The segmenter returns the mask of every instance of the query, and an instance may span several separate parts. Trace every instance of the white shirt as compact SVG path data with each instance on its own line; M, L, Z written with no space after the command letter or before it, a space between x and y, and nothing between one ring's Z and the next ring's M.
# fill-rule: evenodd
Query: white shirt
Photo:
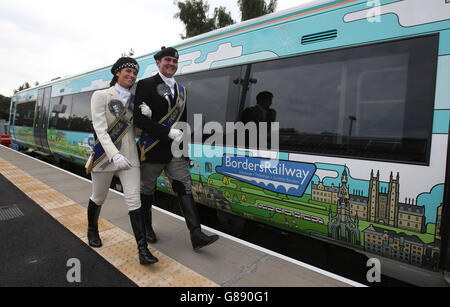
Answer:
M175 96L175 82L176 82L174 78L168 78L165 76L160 72L159 73L159 74L163 81L170 87L172 94L172 98L176 97Z
M131 94L129 90L122 87L117 83L115 84L115 88L118 92L121 98L124 105L127 103L129 98L130 98Z

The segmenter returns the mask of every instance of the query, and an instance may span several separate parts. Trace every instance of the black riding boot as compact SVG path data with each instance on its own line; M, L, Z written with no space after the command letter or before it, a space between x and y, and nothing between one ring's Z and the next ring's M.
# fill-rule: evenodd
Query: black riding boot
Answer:
M201 232L201 226L199 222L199 217L195 202L191 194L179 196L178 195L179 203L186 221L187 226L190 232L192 246L193 246L194 251L211 244L217 240L220 236L214 235L209 236Z
M142 265L153 264L159 261L157 258L153 256L147 248L147 244L145 236L145 225L143 219L142 208L129 212L130 219L132 227L137 244L140 263Z
M98 222L101 209L101 206L97 206L92 200L89 200L88 209L87 208L88 222L88 230L87 235L89 244L91 247L98 248L102 246L102 242L99 236L98 227Z
M152 227L152 205L154 197L153 195L149 195L141 194L141 202L143 210L143 217L145 225L146 233L146 238L147 242L152 244L157 242L157 238L155 233Z

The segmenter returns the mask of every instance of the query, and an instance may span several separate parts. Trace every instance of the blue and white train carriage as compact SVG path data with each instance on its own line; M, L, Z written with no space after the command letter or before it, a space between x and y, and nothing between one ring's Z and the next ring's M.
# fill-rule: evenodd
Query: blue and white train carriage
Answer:
M318 1L241 23L186 40L175 46L180 52L179 69L176 79L188 89L188 117L192 128L194 114L202 114L203 122L238 122L244 110L255 105L258 94L267 90L274 95L271 110L279 124L279 148L276 152L277 163L253 150L238 150L228 146L219 157L192 155L192 176L195 198L201 204L297 233L343 245L376 257L388 258L413 267L434 271L450 271L449 236L450 211L448 207L450 83L450 0L384 0L376 1L354 0L333 1ZM10 134L15 147L32 150L83 165L90 153L93 139L89 102L93 91L107 87L111 78L109 66L17 93L12 100ZM141 68L138 79L149 77L158 71L151 53L137 58ZM193 140L191 151L202 152L207 146ZM171 191L162 176L157 186L163 191Z

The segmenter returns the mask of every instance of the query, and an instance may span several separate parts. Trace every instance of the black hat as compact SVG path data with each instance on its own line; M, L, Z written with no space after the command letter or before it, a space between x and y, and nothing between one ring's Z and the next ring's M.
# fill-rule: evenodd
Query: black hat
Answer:
M175 58L178 60L179 59L179 55L178 51L174 48L173 47L169 47L167 48L163 46L159 52L154 55L154 59L156 60L160 60L165 57L168 56Z
M117 60L117 62L112 66L111 73L114 75L118 72L124 68L130 67L136 69L138 72L139 70L139 65L136 60L130 57L122 57Z

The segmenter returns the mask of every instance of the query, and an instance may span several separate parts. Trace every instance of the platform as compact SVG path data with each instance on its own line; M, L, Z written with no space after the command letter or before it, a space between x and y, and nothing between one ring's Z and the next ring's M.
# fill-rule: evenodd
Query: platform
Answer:
M88 247L86 234L87 228L86 209L91 190L91 181L3 146L0 146L0 174L21 191L55 220L70 231L72 236L80 242L84 242L84 247L94 252L90 257L100 256L111 265L104 268L126 276L123 283L127 284L126 278L132 281L131 285L143 287L334 287L365 286L358 283L253 245L207 227L203 227L206 233L217 233L221 237L217 242L196 252L192 248L184 219L164 210L153 207L153 225L158 237L158 242L149 246L150 251L161 261L153 265L147 266L140 265L137 256L136 243L133 236L126 206L121 193L111 190L102 209L99 229L103 244L103 248L95 249ZM42 229L39 234L44 242L47 238L46 229ZM0 236L0 244L3 246L11 237ZM90 282L98 286L108 286L99 280ZM9 283L0 276L0 285ZM50 269L45 278L52 279ZM7 193L2 196L7 200L11 193ZM26 253L27 249L13 253ZM81 283L90 281L84 277ZM29 278L39 278L30 274ZM70 268L64 268L66 273ZM9 253L14 251L2 251Z

